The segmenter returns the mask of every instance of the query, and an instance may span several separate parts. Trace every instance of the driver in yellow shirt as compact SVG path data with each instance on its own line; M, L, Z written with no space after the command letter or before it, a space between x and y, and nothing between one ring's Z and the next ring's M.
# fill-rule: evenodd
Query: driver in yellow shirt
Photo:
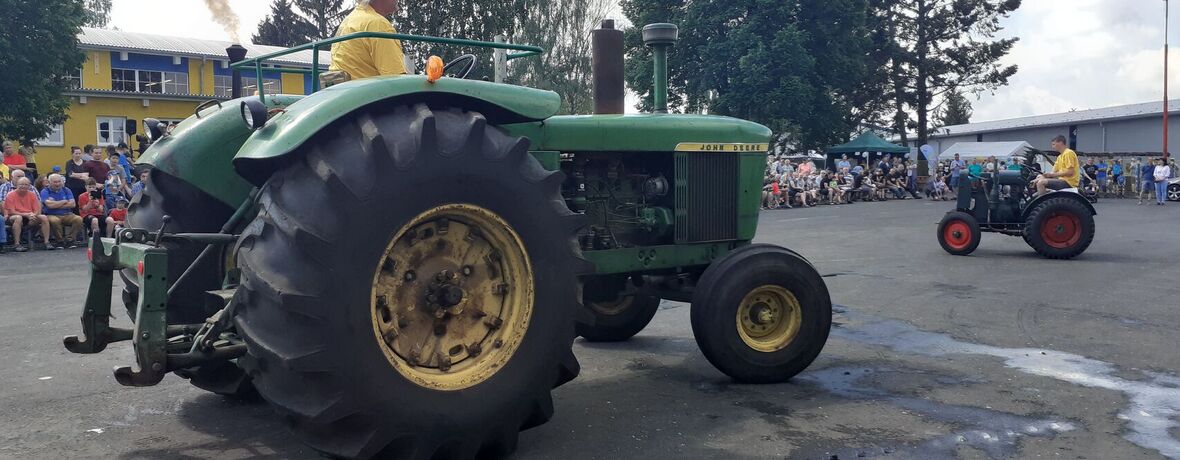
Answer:
M331 50L331 63L328 73L324 75L326 86L351 80L384 75L397 75L406 74L403 49L399 40L382 38L362 38L333 43ZM358 0L357 5L353 10L342 22L337 31L337 37L359 32L372 32L397 33L389 19L397 10L399 0Z
M1037 188L1037 196L1044 195L1049 190L1059 190L1078 187L1080 180L1080 168L1078 158L1075 152L1067 147L1067 142L1064 136L1058 135L1051 142L1051 147L1060 154L1054 163L1052 172L1043 173L1033 181Z

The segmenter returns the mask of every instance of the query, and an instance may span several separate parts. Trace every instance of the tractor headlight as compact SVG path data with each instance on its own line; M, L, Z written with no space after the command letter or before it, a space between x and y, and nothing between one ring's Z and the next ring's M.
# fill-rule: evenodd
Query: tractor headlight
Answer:
M243 100L240 107L242 119L251 130L257 130L264 126L268 119L266 106L262 102L255 98Z

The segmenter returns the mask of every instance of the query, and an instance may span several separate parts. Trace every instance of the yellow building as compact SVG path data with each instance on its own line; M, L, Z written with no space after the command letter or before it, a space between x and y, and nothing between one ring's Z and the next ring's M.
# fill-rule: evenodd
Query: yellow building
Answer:
M225 50L232 42L194 39L88 28L83 28L79 38L79 47L86 55L86 61L71 81L71 88L65 92L71 99L67 122L56 127L51 135L37 142L37 164L40 172L46 172L54 165L62 165L68 160L70 147L90 144L104 146L126 142L134 151L138 146L134 134L144 132L143 118L153 118L168 122L179 121L189 117L198 105L209 100L228 100L231 92L231 72ZM311 90L310 76L268 71L263 73L263 84L267 93L306 94ZM270 61L274 66L311 69L312 52L304 51ZM244 43L249 58L277 51L282 48ZM252 94L258 86L254 73L246 71L243 75L243 94ZM323 50L320 57L321 69L326 70L331 55Z

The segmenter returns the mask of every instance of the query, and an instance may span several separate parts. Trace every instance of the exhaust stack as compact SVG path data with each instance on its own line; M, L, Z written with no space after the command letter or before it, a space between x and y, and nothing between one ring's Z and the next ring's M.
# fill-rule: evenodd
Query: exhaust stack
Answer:
M228 57L228 62L231 64L244 60L247 53L247 49L236 43L235 43L225 49ZM241 72L237 70L233 70L231 80L231 98L236 99L242 97L242 83Z
M645 45L653 49L654 78L653 111L657 113L667 113L668 82L667 69L667 56L668 48L674 45L678 40L678 28L675 24L665 23L656 23L643 26L642 35Z
M591 31L592 49L592 66L594 105L594 114L623 114L625 102L624 79L624 34L622 30L616 29L614 19L603 19L599 28Z

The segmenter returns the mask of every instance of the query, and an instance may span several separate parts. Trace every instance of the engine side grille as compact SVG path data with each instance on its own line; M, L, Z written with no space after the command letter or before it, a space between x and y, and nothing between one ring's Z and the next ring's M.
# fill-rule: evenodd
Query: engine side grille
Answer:
M681 243L717 241L736 239L738 218L739 155L711 152L677 152L675 161L676 179L676 242Z

